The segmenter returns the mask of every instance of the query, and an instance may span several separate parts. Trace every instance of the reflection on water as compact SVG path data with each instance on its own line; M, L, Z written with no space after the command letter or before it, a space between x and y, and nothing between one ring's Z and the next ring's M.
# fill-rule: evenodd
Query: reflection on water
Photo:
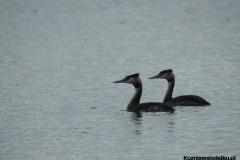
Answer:
M239 73L240 47L240 12L239 7L240 1L169 1L165 0L155 1L73 1L35 1L26 0L20 1L6 1L0 5L1 17L0 29L0 120L0 159L4 160L11 159L37 160L50 159L69 159L73 160L86 159L102 159L106 160L121 159L137 159L141 160L152 159L180 159L184 156L210 156L222 155L239 157L240 144L239 133L240 110L238 103L240 99ZM139 72L143 83L143 94L140 102L161 102L167 87L166 81L149 81L147 78L161 70L172 68L176 77L176 83L173 96L192 94L199 95L209 101L212 105L207 107L177 107L175 113L130 113L126 111L127 104L134 92L133 87L129 85L116 86L112 82L122 76Z
M142 113L143 112L133 112L132 114L131 112L132 119L136 121L141 121Z

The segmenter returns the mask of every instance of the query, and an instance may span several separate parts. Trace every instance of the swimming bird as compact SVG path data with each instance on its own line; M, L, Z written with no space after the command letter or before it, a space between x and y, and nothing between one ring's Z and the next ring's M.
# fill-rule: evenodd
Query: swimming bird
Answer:
M169 112L173 113L175 110L170 106L172 105L167 104L154 102L142 103L140 105L140 101L142 93L142 83L140 78L139 77L139 73L134 74L130 75L129 75L124 78L124 79L117 81L113 82L116 83L125 83L132 84L135 88L135 93L129 103L127 107L127 111L132 112Z
M164 70L162 71L158 74L154 76L149 78L150 79L157 79L155 78L166 79L168 82L168 86L167 91L164 98L163 102L166 103L170 104L174 106L204 106L209 105L211 104L204 99L203 98L196 95L186 95L180 96L173 98L172 95L175 83L175 77L172 70L170 69L167 70Z

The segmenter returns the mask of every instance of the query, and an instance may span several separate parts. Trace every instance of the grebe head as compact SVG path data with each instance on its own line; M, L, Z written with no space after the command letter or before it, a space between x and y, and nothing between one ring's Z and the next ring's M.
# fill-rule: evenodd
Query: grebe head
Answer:
M131 84L135 86L135 88L137 88L141 86L141 81L139 77L139 73L134 73L136 74L129 75L124 78L124 79L118 81L112 82L115 83L127 83Z
M171 72L173 72L172 69L167 69L169 70L164 70L162 71L158 74L152 77L148 78L149 79L157 79L158 78L165 79L170 82L171 81L175 80L174 79L174 74Z

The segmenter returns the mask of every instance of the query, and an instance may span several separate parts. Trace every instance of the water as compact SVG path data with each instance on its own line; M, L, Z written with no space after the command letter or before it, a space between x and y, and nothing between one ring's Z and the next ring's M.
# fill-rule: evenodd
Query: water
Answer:
M231 156L236 155L239 159L240 141L240 111L238 103L240 99L239 75L240 45L240 1L235 0L191 1L164 0L156 1L93 1L62 0L56 1L33 1L29 0L17 1L2 1L0 3L0 138L0 160L23 159L27 160L84 159L102 159L106 160L125 159L183 159L183 156ZM141 102L162 101L168 83L162 80L148 80L147 78L157 74L160 70L172 68L176 76L176 86L173 95L195 94L203 97L211 103L211 107L179 107L174 114L160 113L145 113L140 117L126 111L127 104L134 91L133 86L122 84L111 83L133 73L140 72L144 87Z

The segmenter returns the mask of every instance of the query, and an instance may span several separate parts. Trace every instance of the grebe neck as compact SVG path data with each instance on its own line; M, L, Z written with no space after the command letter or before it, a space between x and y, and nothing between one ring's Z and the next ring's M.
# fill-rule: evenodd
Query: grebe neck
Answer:
M175 79L173 76L172 78L167 80L168 81L168 85L167 92L166 93L163 101L164 103L167 102L172 99L172 95L175 83Z
M142 93L142 85L140 85L140 86L136 88L135 86L135 93L132 98L128 105L127 110L130 111L135 111L135 109L139 106L140 102L140 100Z

